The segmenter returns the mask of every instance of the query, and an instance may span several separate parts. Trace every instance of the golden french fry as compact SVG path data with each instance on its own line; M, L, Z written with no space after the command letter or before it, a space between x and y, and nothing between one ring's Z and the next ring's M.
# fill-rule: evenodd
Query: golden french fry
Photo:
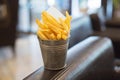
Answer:
M54 33L50 34L50 36L52 40L56 40L56 38L54 34L52 34Z
M45 32L50 32L50 30L48 29L39 29L40 31Z
M48 26L45 24L43 24L44 28L48 29Z
M46 18L48 22L51 23L57 27L63 29L63 28L55 18L50 15L50 14L45 11L42 13L42 15L45 21Z
M41 16L42 18L42 22L37 19L36 20L37 25L39 26L39 30L37 31L37 35L43 40L62 40L60 39L65 40L69 37L70 27L71 16L69 15L67 11L66 12L66 17L64 21L62 18L59 18L59 21L55 19L55 18L45 11L43 11Z
M61 38L61 34L57 34L57 40L60 40Z
M41 15L43 23L46 24L46 22L50 22L49 21L46 16L46 15L41 14L43 15Z
M51 39L50 34L49 32L43 32L43 33L47 38L49 41Z
M62 35L62 39L65 40L67 39L67 36L66 35Z
M68 27L69 31L70 29L70 22L68 18L66 18L64 22Z
M66 10L66 18L65 22L69 27L70 30L70 23L72 18Z
M40 28L44 28L44 25L38 20L40 19L36 19L36 22Z
M58 28L53 23L51 23L51 21L47 19L46 15L43 16L42 14L42 18L44 18L43 21L51 29L52 28L53 31L58 33L59 31L58 31ZM55 28L57 31L55 31ZM51 26L53 26L51 27ZM52 27L54 27L52 28ZM54 29L53 28L54 28Z
M67 17L64 22L69 26L69 19Z
M44 10L42 14L46 16L46 18L47 16L49 20L50 19L54 22L58 23L58 21L48 13L45 11Z
M70 21L72 18L66 10L66 16Z
M37 33L38 36L43 40L48 40L46 36L39 30Z
M68 31L64 30L62 32L63 35L68 35Z
M63 26L66 31L68 31L69 28L66 24L62 18L59 18L60 21L62 26Z
M61 33L61 29L60 29L53 25L49 23L45 23L49 26L49 30L50 29L56 33L56 34Z

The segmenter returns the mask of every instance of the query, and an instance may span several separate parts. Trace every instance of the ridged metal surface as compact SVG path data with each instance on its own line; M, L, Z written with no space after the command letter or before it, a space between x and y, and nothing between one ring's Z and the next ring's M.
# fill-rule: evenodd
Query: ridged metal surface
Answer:
M66 56L67 54L68 44L68 40L64 40L52 41L53 40L49 41L41 40L39 38L39 41L42 53L43 60L44 64L44 68L46 69L53 70L57 70L61 69L65 67Z

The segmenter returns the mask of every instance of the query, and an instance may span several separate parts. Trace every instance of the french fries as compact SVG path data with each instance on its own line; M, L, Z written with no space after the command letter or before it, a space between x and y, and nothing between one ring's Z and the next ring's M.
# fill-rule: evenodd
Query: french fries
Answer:
M67 40L65 39L69 38L70 32L70 23L72 18L71 17L66 10L66 18L65 19L59 18L59 20L57 20L47 12L45 11L43 11L41 16L42 20L41 22L39 19L36 19L36 22L39 27L38 31L37 32L38 37L42 40Z

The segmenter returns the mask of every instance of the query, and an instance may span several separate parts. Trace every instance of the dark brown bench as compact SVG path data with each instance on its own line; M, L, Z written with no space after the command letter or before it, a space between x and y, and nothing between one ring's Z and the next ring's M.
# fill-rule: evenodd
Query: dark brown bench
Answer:
M91 14L90 17L92 25L94 31L93 35L97 36L108 37L112 40L113 45L115 53L115 57L120 58L120 34L119 36L120 32L120 29L114 28L110 28L105 25L105 21L106 23L105 18L105 17L102 10L101 10L97 13Z
M68 50L67 61L67 67L61 70L56 71L48 70L47 70L42 67L34 72L24 79L25 80L116 80L115 77L116 74L114 70L114 56L112 46L110 39L106 38L95 37L91 37L79 43L73 47Z
M93 34L93 30L91 25L89 16L86 16L82 17L74 19L73 20L71 23L71 31L70 35L69 48L70 48L76 44L82 41L88 37L92 35L90 34Z

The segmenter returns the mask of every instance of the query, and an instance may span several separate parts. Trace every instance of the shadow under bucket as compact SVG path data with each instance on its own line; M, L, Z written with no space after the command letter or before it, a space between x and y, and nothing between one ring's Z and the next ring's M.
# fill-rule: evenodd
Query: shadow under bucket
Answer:
M58 70L62 69L66 66L65 62L66 64L66 59L68 47L68 40L55 40L57 41L49 40L40 40L38 37L41 49L42 55L43 60L45 69L54 70Z

